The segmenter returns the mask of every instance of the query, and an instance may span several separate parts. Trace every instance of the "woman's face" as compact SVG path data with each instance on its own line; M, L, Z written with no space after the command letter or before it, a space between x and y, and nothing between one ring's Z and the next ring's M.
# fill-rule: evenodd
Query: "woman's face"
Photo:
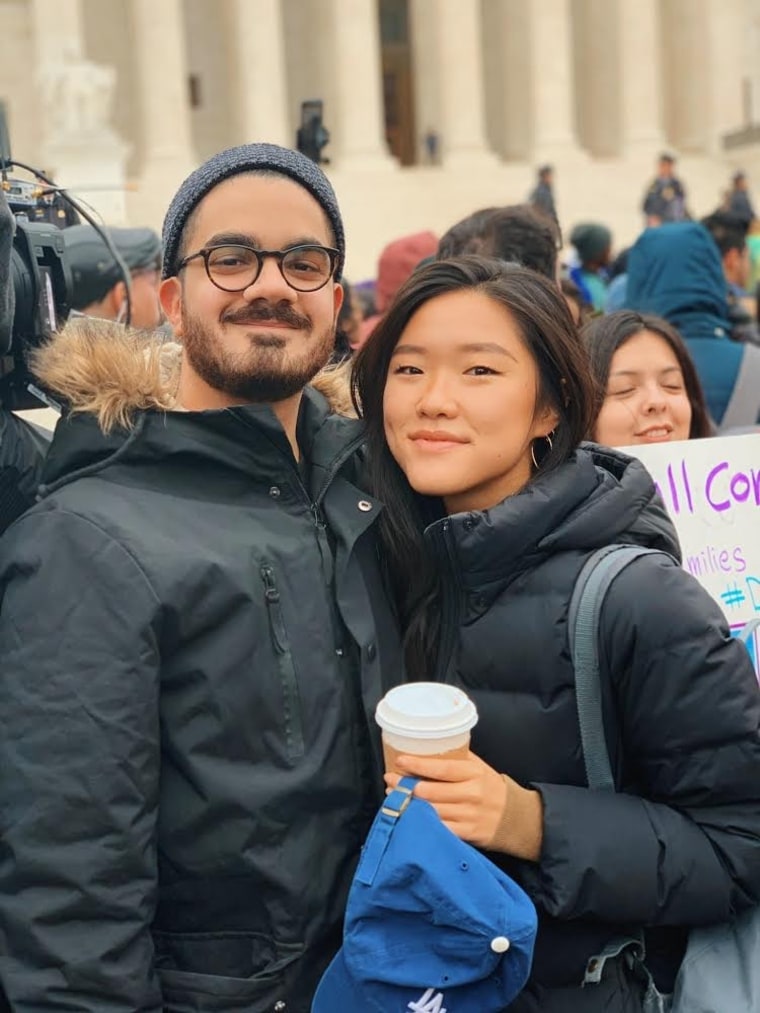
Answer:
M489 508L524 486L531 476L531 441L552 432L558 420L554 411L537 409L538 369L509 311L489 297L473 290L436 296L417 310L403 331L390 363L384 394L384 426L389 449L413 488L421 494L442 497L448 513Z
M666 340L654 332L643 330L629 339L617 350L612 358L605 399L597 421L594 436L597 442L614 447L684 440L689 438L692 412L681 369L675 354Z

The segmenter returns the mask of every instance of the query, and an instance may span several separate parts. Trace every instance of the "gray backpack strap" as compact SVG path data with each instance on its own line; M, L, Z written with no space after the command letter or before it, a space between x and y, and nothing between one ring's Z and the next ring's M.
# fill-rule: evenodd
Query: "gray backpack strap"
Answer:
M618 574L633 561L641 556L654 553L666 555L655 550L633 545L611 545L598 550L591 555L582 568L576 581L569 607L568 620L569 645L574 668L577 711L588 787L598 790L616 790L604 732L599 653L599 618L607 591Z
M741 360L731 395L719 427L719 432L722 433L732 428L752 426L760 419L760 348L754 345L746 344L743 349L744 353Z
M643 931L613 939L588 962L584 986L599 983L606 959L624 959L646 987L641 1009L646 1013L714 1013L719 1010L734 1013L759 1013L760 1005L760 907L756 906L729 923L692 929L672 998L660 994L646 965ZM572 594L568 617L568 633L575 674L577 709L588 784L591 789L616 790L604 734L599 649L599 620L605 596L613 580L633 560L655 551L635 546L612 545L593 553L581 569ZM746 641L760 624L755 618L747 624L739 636Z
M749 645L749 641L752 635L760 626L760 618L752 618L754 619L748 620L736 636L741 641L747 645Z

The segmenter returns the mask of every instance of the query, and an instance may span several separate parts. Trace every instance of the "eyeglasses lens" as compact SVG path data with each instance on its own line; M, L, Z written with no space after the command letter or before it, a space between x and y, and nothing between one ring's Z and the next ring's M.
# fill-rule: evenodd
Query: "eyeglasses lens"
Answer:
M259 272L259 256L251 249L240 246L226 246L213 249L208 254L208 269L211 280L221 288L230 291L239 291L252 284ZM330 254L320 247L303 246L285 252L280 259L280 269L287 283L293 288L300 291L313 291L324 285L330 276L332 265Z

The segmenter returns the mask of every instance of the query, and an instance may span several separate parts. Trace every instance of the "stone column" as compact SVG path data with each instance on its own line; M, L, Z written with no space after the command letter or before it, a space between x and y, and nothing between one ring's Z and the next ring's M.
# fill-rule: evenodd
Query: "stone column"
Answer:
M743 97L743 104L747 104L740 122L742 126L760 124L760 61L757 56L760 51L760 0L744 0L742 11L742 18L746 26L743 60L744 75L749 87L749 95Z
M491 141L501 156L510 161L526 161L532 157L532 98L531 85L532 75L530 10L525 0L488 0L483 9L484 25L484 56L488 83L486 97L486 109Z
M33 0L31 10L37 56L42 67L65 60L70 61L84 58L83 25L81 5L80 0Z
M137 204L144 221L160 223L172 196L183 179L197 165L192 143L188 94L188 73L182 7L182 0L132 0L131 7L135 30L135 50L140 115L143 131L143 162Z
M256 0L252 10L251 0L228 0L227 6L230 46L234 61L234 92L239 97L238 120L242 143L262 141L290 147L294 144L288 120L284 37L282 19L281 0Z
M619 122L621 155L644 155L652 159L665 145L663 126L663 84L659 54L661 42L660 35L659 0L638 0L634 4L628 0L617 0L616 16L618 20L616 47L616 62L618 70L617 88L619 92L620 113Z
M709 147L709 138L712 115L709 77L711 42L707 28L708 12L706 0L663 0L659 3L662 30L667 41L667 60L665 64L665 99L666 119L669 141L684 153L705 153Z
M621 149L621 120L619 79L621 75L618 47L619 21L615 2L608 0L572 0L572 67L573 71L575 127L579 144L595 157L616 157ZM634 71L640 74L640 67L634 66ZM636 56L640 61L641 55L637 49Z
M409 26L411 35L413 84L415 104L414 116L417 133L417 160L420 165L439 164L440 152L436 149L432 156L425 143L426 134L433 134L437 137L441 136L440 74L435 43L435 25L437 14L435 7L427 0L409 0Z
M336 124L335 141L330 150L334 151L338 169L391 169L397 165L388 152L385 140L379 29L376 0L331 0L331 23L334 58L333 69L337 107L331 115Z
M109 123L115 80L115 69L98 65L85 58L81 0L33 0L31 7L36 53L37 81L40 103L44 168L54 173L56 181L92 207L110 224L124 223L125 218L125 172L127 147Z
M572 50L571 15L570 0L517 0L522 10L522 16L529 19L530 80L527 87L532 98L531 104L533 131L532 159L536 163L565 161L581 154L577 139L574 114L574 85L571 54Z
M480 21L480 3L476 0L435 0L436 19L435 26L438 50L441 118L441 138L444 164L450 166L460 164L496 165L497 158L487 145L485 126L484 78Z
M724 159L726 154L723 144L723 136L734 131L743 124L747 94L745 88L752 79L745 73L742 47L736 44L747 36L752 37L753 19L748 17L746 4L741 0L709 0L707 14L707 35L709 46L705 68L709 84L709 107L706 111L707 141L707 153L714 158ZM754 61L760 55L755 36ZM760 96L756 93L755 111ZM743 153L737 153L739 159L743 159Z

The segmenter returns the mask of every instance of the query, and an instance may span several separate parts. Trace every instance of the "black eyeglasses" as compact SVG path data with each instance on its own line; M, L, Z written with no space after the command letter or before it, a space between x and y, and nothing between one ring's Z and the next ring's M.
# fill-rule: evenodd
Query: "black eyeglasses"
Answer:
M206 247L184 258L178 266L178 271L184 269L189 262L197 258L203 258L207 275L211 282L221 290L229 292L243 291L256 282L261 272L265 258L272 257L276 259L283 278L290 287L299 292L314 292L324 287L333 275L339 250L317 245L303 245L280 251L261 250L243 245L221 245Z

